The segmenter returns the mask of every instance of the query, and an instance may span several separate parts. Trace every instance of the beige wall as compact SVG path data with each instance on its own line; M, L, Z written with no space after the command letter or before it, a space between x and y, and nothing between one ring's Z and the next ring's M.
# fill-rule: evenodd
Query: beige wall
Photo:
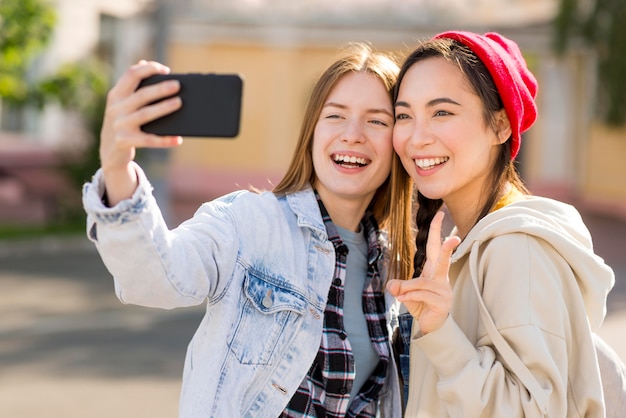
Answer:
M190 165L217 168L231 168L251 171L284 171L295 143L308 93L320 71L329 63L336 51L320 49L273 49L265 46L199 45L185 45L177 44L171 46L170 57L174 71L198 71L203 72L240 73L244 80L244 88L241 131L239 136L233 140L223 139L188 139L184 147L179 148L174 155L174 160Z
M612 129L594 120L595 116L594 101L594 67L588 56L574 53L558 59L550 54L531 58L529 62L539 81L538 110L539 114L537 122L525 137L523 147L523 169L524 177L533 193L551 197L571 203L586 210L626 218L626 165L624 161L626 154L626 128Z
M562 58L557 58L549 51L531 52L524 53L530 68L537 78L539 87L536 101L538 109L537 120L529 131L525 133L521 151L522 171L524 179L530 187L532 192L563 200L570 200L580 187L580 178L583 172L580 156L582 148L588 139L590 111L588 107L591 102L586 84L590 76L588 69L581 65L580 57L570 55Z
M591 130L590 137L586 152L586 174L583 179L583 196L586 204L593 205L599 210L626 218L626 165L624 161L626 154L626 128L610 128L600 125L594 125Z

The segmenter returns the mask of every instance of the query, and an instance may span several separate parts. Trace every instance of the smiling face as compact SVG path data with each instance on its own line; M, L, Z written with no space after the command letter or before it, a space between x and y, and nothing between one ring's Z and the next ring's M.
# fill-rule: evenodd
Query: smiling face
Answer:
M367 72L352 72L343 76L335 85L325 101L314 131L312 151L313 164L316 175L314 185L332 217L331 207L354 208L364 211L377 190L389 176L393 154L392 138L393 126L393 108L389 94L379 78Z
M498 152L498 145L507 139L506 114L502 110L496 117L496 125L503 127L500 136L485 120L484 106L464 75L458 67L441 57L432 57L418 61L409 68L401 82L395 106L396 120L393 136L394 147L408 173L414 180L419 191L426 197L432 199L443 199L454 217L465 218L473 215L486 199L485 186L490 181Z

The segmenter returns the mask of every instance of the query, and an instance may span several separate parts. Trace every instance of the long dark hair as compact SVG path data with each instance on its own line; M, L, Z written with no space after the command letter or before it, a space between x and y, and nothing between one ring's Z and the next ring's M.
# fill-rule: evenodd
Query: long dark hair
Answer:
M435 57L441 57L457 66L462 72L475 92L479 97L483 105L483 115L486 125L497 131L496 114L504 108L501 97L489 72L481 60L466 46L454 40L443 38L423 42L406 59L400 71L394 93L394 103L397 99L399 88L403 78L410 67L419 61ZM529 194L520 177L511 158L511 143L510 138L502 144L492 171L491 182L485 190L487 198L476 219L475 223L488 214L503 192L506 185L510 184L525 194ZM416 250L414 258L414 271L416 277L421 274L426 258L426 245L428 237L430 224L436 213L443 205L443 199L428 199L417 190L417 197L418 208L416 212Z

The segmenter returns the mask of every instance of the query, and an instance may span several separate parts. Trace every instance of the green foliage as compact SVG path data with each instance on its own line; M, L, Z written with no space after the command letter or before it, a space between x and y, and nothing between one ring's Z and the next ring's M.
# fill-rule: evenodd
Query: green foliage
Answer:
M611 125L626 125L626 53L626 0L596 0L591 2L583 0L561 0L559 11L554 23L554 45L557 52L562 53L567 49L569 40L572 36L579 36L595 49L598 57L598 69L599 101L605 121Z
M86 108L90 109L97 104L96 101L101 100L108 88L107 79L107 72L105 66L100 62L94 59L88 59L82 62L70 63L61 67L57 73L42 80L39 84L37 91L37 97L41 103L52 100L58 100L61 105L65 108L72 109L82 109Z
M14 107L31 106L41 109L48 103L57 102L65 109L77 111L81 115L89 134L80 155L73 154L63 155L64 162L63 169L74 188L79 191L83 183L95 170L99 165L97 140L102 121L108 85L108 67L94 58L87 58L80 62L68 63L61 67L57 72L42 79L35 80L29 74L35 60L48 44L56 23L55 7L45 0L0 0L0 97L4 104ZM85 217L79 199L68 199L59 198L57 211L63 219L55 219L65 225Z
M30 91L28 82L25 76L33 58L46 46L49 41L56 21L56 17L53 7L49 4L40 0L0 0L0 95L6 103L21 104L29 100Z
M567 45L569 38L575 30L575 26L579 23L576 15L577 7L577 0L561 0L559 12L554 21L554 31L555 35L554 40L554 46L556 51L560 54L564 53L567 48Z
M82 153L78 156L70 152L65 157L64 169L73 185L79 189L82 185L95 171L99 166L99 159L97 141L102 123L106 100L106 94L109 88L108 79L108 68L100 60L89 59L82 62L69 63L61 67L57 73L41 81L35 94L36 102L40 105L54 101L58 101L62 107L80 112L90 136L83 139L87 142Z

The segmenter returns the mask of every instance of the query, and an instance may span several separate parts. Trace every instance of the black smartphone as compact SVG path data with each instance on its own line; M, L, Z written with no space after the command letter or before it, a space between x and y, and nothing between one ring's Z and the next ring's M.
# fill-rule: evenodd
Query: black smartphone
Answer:
M138 87L139 88L166 80L175 79L179 80L181 87L177 94L182 100L182 107L178 110L141 126L142 131L159 135L175 135L197 137L210 137L233 138L239 135L243 86L243 80L238 74L194 73L171 73L173 74L151 76L143 80Z

